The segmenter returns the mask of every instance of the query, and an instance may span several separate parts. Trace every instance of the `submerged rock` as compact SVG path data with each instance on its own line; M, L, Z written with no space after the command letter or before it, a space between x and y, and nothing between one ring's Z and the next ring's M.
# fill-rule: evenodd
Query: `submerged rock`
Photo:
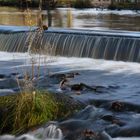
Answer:
M18 86L18 84L16 79L12 78L7 78L0 81L0 89L8 89L9 88L10 89L19 87Z
M97 140L112 140L112 138L104 131L100 133L97 135Z
M3 79L7 77L6 75L2 74L0 74L0 79Z

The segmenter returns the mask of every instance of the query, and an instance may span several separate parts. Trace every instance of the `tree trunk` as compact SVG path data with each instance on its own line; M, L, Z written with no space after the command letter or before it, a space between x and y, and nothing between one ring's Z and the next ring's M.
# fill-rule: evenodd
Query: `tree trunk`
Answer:
M135 8L137 12L138 3L138 0L135 0Z
M47 0L47 8L46 6L47 10L48 20L48 27L51 27L52 25L52 21L51 8L51 3L53 3L53 0Z
M113 0L111 0L111 5L113 5L114 4Z

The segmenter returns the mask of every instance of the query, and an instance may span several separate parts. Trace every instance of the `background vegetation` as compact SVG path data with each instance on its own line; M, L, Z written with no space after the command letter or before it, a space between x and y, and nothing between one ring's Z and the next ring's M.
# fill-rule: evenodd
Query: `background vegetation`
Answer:
M55 8L56 7L67 7L84 8L89 8L94 7L94 6L91 1L92 0L41 0L41 1L43 9L47 9L49 7ZM0 0L0 5L9 6L15 6L24 8L25 7L37 7L39 6L39 2L40 0ZM127 1L129 2L117 2L117 3L113 1L112 0L112 4L109 7L109 9L133 9L131 10L135 9L137 9L135 10L140 9L140 3L136 2L138 1L133 2Z
M126 3L119 3L111 4L108 8L112 10L119 9L117 10L126 9L136 10L140 9L140 2L139 4L128 2L124 2Z

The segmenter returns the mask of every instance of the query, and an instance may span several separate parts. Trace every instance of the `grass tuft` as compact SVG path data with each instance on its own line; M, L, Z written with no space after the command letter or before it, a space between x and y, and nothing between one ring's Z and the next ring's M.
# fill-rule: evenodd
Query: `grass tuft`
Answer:
M57 118L56 114L58 113L58 108L57 104L54 99L52 95L47 93L41 93L38 91L39 92L28 93L24 93L16 95L10 96L0 97L0 132L3 133L7 133L18 134L22 133L29 128L34 126L42 124L48 121L53 120Z

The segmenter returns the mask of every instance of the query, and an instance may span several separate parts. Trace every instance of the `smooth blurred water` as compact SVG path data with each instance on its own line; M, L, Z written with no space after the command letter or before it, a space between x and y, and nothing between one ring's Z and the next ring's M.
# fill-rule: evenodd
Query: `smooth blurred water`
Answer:
M51 11L52 21L52 26L55 27L60 27L77 28L96 29L101 29L99 30L108 29L126 30L139 31L140 31L140 13L135 11L124 10L118 11L111 11L104 9L105 10L97 9L85 9L79 10L71 8L60 8ZM15 8L7 7L0 7L0 24L3 25L15 25L19 26L28 25L37 25L39 21L38 16L39 18L39 11L36 9L28 11ZM47 15L47 11L43 10L45 11L42 11L42 17L43 23L47 25L48 23Z
M52 73L58 74L61 73L77 72L80 74L70 81L71 84L78 83L84 83L90 86L94 85L103 86L106 90L104 92L95 94L94 92L90 91L83 92L79 95L71 93L73 94L70 96L77 100L77 99L82 101L95 100L117 101L125 102L128 107L132 106L130 112L117 112L112 114L115 118L119 118L122 122L125 121L127 126L120 126L119 130L125 130L125 137L127 137L126 133L127 129L124 128L129 128L132 132L131 134L137 130L137 135L131 135L133 136L137 136L138 138L134 137L135 138L115 138L109 140L139 140L139 128L139 124L140 116L135 107L139 108L140 104L139 100L140 98L140 85L139 87L140 79L140 67L139 63L121 62L112 61L100 60L85 58L75 58L59 57L55 57L51 58L51 62L44 60L46 56L42 56L34 55L26 53L14 53L0 52L0 74L7 76L12 74L16 72L23 73L27 70L31 69L32 65L31 63L33 59L37 67L40 63L40 78L47 72L46 68ZM96 126L96 115L101 114L108 115L109 112L104 110L103 108L95 110L93 106L89 106L92 110L88 112L88 106L86 111L81 111L73 120L69 119L59 124L61 129L61 127L74 126L68 131L72 130L72 134L76 136L76 129L84 129L84 125L89 124L93 125L93 128L98 129L98 130L102 128L101 126L106 126L100 118L99 119L101 123L98 122L97 127ZM55 138L58 133L61 139L62 137L61 131L56 128L51 126L46 129L45 136L51 136L51 138ZM8 85L6 79L1 79L1 87L4 81L4 85ZM28 136L28 140L35 140L33 136L33 139L29 134ZM55 89L58 89L58 85L52 84L51 89L53 85ZM0 140L8 140L9 139L3 139L0 136ZM0 89L0 95L4 94ZM53 133L55 129L57 133ZM85 119L81 118L85 116ZM106 140L105 138L100 140ZM16 140L14 139L10 139L9 140ZM122 136L118 134L117 136ZM108 122L106 125L108 126ZM69 139L67 140L73 140ZM41 86L41 81L40 84ZM78 139L73 139L74 140ZM94 139L97 140L99 139Z

